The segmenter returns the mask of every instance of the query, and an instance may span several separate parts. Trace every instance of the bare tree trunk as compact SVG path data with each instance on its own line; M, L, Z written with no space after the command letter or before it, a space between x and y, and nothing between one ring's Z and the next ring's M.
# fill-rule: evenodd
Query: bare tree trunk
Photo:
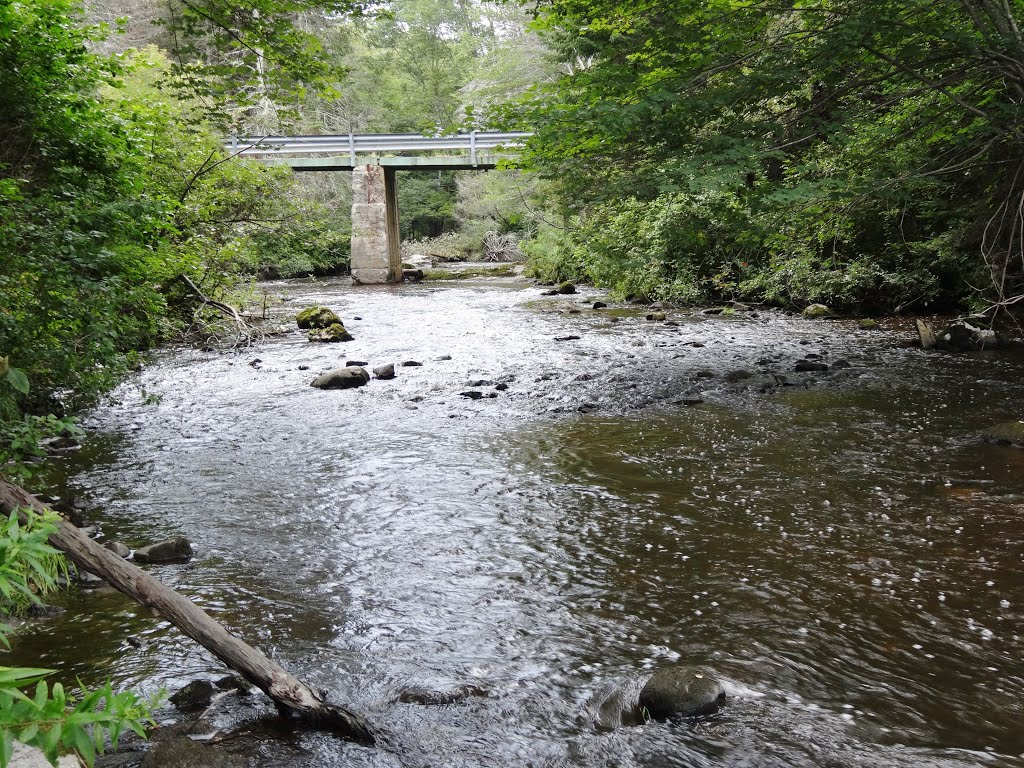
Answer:
M142 570L99 545L62 517L57 524L58 530L48 540L80 568L100 576L112 586L167 620L273 699L280 710L321 727L330 729L351 740L373 744L375 739L371 727L360 715L326 702L323 697L258 651L235 636L187 598L171 589ZM8 516L12 511L29 509L44 513L46 506L19 487L0 478L0 512Z

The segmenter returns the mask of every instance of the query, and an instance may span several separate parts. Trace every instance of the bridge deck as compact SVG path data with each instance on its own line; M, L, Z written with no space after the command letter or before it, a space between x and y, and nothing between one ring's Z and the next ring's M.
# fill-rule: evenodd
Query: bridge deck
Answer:
M256 157L271 164L286 164L298 171L349 171L358 166L375 165L402 170L428 170L493 169L503 160L507 160L530 134L519 132L473 132L433 137L414 134L390 134L315 136L284 136L233 138L225 144L225 149L233 154ZM442 155L416 154L432 152L442 152Z

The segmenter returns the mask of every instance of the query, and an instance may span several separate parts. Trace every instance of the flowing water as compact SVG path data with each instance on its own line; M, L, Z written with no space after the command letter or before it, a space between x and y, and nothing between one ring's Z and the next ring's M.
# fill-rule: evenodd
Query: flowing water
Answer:
M589 309L589 296L544 298L522 282L485 280L437 288L422 286L353 290L338 282L273 284L270 289L295 298L287 307L329 303L357 338L348 344L309 344L299 331L237 353L169 350L86 420L91 433L83 449L65 462L71 483L106 536L136 545L179 533L194 542L198 554L190 564L153 567L154 572L291 670L363 714L385 734L380 748L359 747L313 731L259 741L247 756L257 766L1024 766L1024 518L1024 450L981 442L980 428L1022 416L1024 359L1011 353L946 355L908 347L909 331L896 323L869 333L846 321L812 321L766 312L718 316L668 314L678 325L645 321L642 311ZM16 641L13 660L149 691L225 674L219 662L116 592L97 590L69 594L62 617L34 622ZM730 703L719 717L697 724L631 723L620 715L655 668L690 662L712 667L726 683ZM423 363L357 390L319 391L309 381L346 360ZM410 687L446 692L469 684L477 694L441 707L402 702ZM853 365L835 373L792 373L793 362L808 354ZM273 712L265 698L227 705L235 724ZM764 369L784 372L792 385L761 393ZM458 394L471 389L498 396L472 400Z

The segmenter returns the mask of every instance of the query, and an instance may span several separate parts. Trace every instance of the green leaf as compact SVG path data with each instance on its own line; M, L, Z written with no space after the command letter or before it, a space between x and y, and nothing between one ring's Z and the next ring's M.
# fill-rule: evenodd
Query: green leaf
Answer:
M30 389L28 378L21 369L13 368L8 368L5 377L6 381L16 390L22 394L28 394Z

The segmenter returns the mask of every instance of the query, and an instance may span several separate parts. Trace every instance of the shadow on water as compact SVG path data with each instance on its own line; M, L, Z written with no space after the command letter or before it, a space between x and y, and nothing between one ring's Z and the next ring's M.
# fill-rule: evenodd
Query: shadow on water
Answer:
M313 732L256 744L252 765L311 766L951 766L1024 764L1021 666L1024 451L979 442L977 429L1013 416L1024 392L1020 361L1010 356L934 357L900 345L898 332L866 334L845 323L817 323L771 313L717 318L679 315L676 326L647 323L638 312L568 314L594 296L535 302L535 291L515 283L354 291L330 283L280 284L301 305L320 300L339 310L357 339L349 345L309 345L298 333L233 356L180 350L167 353L88 420L98 449L75 460L71 479L107 535L137 544L162 535L186 534L199 551L192 564L158 568L160 575L301 676L363 712L386 731L386 748L368 751ZM16 662L49 664L92 681L111 674L118 683L151 689L224 674L218 663L126 600L103 590L67 596L64 616L31 625L15 646ZM731 701L722 717L694 725L621 724L648 672L662 664L707 664L725 678ZM348 360L424 363L357 391L319 392L307 386L313 375ZM847 373L793 377L791 363L809 353L854 363ZM748 368L754 382L785 371L795 385L764 392L723 375ZM409 689L474 692L439 706L406 703ZM696 387L704 405L672 405ZM469 388L499 395L475 401L459 396Z

